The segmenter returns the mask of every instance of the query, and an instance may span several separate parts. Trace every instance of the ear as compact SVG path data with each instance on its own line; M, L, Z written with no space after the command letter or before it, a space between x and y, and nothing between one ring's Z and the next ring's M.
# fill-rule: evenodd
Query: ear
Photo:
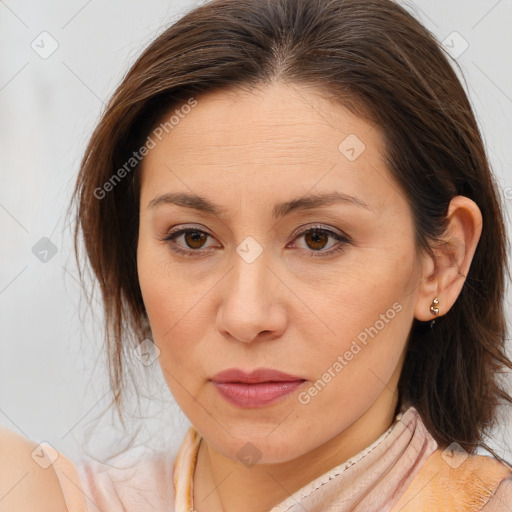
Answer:
M433 320L436 316L430 310L434 297L438 298L439 317L447 313L453 305L461 292L482 232L482 215L476 203L464 196L456 196L451 200L447 214L447 227L441 241L432 248L436 257L433 259L426 254L422 262L422 273L415 310L415 318L421 321Z

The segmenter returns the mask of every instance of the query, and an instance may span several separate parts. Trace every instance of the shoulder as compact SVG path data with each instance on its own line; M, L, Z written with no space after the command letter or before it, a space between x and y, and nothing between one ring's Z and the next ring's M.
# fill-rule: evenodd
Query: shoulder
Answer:
M396 509L405 512L423 510L450 510L471 511L480 510L500 512L506 510L511 498L512 467L499 461L493 457L469 454L460 448L456 449L450 449L451 445L446 449L437 449L429 456L420 471L400 499ZM500 502L504 500L500 509Z
M68 512L58 477L47 454L40 445L4 427L0 427L0 498L0 512L10 512L16 510L46 512Z
M509 476L502 480L497 489L495 493L482 510L482 512L508 512L512 503L512 472Z
M135 509L139 512L154 511L174 511L174 497L173 472L176 453L172 450L168 452L152 452L138 446L106 461L102 461L88 457L78 463L77 468L87 501L88 510L92 512L108 510L113 512L123 511L127 508Z

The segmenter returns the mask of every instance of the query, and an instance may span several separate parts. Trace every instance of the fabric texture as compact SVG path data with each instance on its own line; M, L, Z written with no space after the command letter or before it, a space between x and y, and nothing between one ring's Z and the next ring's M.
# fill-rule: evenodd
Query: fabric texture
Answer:
M491 457L480 455L471 455L459 450L441 450L424 425L416 409L411 406L402 409L389 429L373 443L353 457L313 480L274 507L268 512L364 512L414 512L457 511L512 512L512 468ZM162 453L151 457L135 450L109 465L94 461L83 461L76 466L61 453L54 465L70 512L147 512L189 512L194 510L192 482L201 437L191 425L177 453Z

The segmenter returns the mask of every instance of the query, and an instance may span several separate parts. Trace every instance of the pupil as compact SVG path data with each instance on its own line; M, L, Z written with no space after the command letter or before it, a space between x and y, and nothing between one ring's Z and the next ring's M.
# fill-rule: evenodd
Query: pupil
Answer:
M322 238L325 238L325 234L321 231L317 230L313 231L308 235L313 239L313 248L318 249L320 249L324 246L320 243L321 247L315 246L316 243L317 245L320 241L321 243Z
M192 238L192 244L191 242L190 244L188 239L186 240L187 244L193 248L195 248L200 247L202 239L206 236L202 233L196 232L189 232L187 235L188 238ZM198 243L199 241L199 245L193 245Z

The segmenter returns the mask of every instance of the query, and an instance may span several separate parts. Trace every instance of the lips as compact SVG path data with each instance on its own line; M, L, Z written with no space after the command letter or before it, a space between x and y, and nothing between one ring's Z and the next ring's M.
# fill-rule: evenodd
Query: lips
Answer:
M301 381L306 380L301 377L292 375L276 370L264 368L257 369L249 373L247 373L242 370L234 368L235 369L228 369L218 373L211 378L212 381L224 383L229 382L249 383L274 382L287 382Z
M304 383L307 379L271 369L262 368L251 372L247 373L239 369L229 369L218 373L210 379L221 396L231 404L240 407L249 408L262 407L270 404L288 395L294 391Z

